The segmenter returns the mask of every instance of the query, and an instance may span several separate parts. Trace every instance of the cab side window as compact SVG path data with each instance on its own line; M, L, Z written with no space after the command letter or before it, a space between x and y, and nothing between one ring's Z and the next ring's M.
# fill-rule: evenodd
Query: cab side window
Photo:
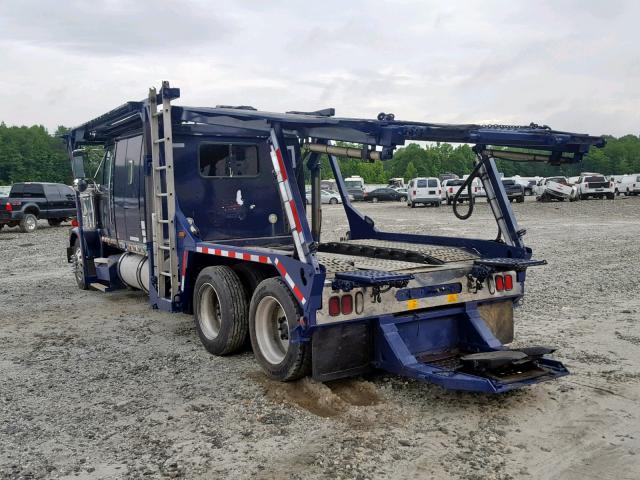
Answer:
M200 174L204 177L250 177L258 175L258 149L256 145L237 145L206 143L202 143L199 149L199 166Z
M25 184L24 186L23 197L28 198L32 198L45 197L44 192L42 184Z
M57 185L53 184L54 185L44 185L44 189L45 195L48 199L53 200L59 200L61 196Z

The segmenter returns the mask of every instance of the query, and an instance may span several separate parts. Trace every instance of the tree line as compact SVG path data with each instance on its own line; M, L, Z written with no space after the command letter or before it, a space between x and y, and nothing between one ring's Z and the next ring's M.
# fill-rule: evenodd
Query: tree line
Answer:
M0 125L0 186L22 181L44 181L71 184L72 176L68 156L60 136L68 130L61 125L51 135L43 125L25 126L7 126L3 121ZM397 150L390 161L364 162L357 159L339 159L340 167L344 177L355 175L363 177L366 183L384 184L391 178L402 177L407 180L419 176L437 176L442 173L449 172L461 176L471 171L474 163L474 153L469 145L453 145L446 143L430 144L423 146L413 143ZM583 171L598 172L607 175L615 174L640 173L640 136L628 135L618 138L608 136L606 146L601 149L592 149L581 164L556 166L537 163L512 162L500 160L496 162L499 170L507 177L516 175L525 176L552 176L557 175L574 176ZM332 178L332 173L326 155L321 155L322 178Z

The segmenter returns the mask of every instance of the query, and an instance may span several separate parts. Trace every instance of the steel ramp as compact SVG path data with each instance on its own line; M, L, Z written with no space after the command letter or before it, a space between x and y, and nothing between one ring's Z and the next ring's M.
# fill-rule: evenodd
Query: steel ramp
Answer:
M476 308L447 309L429 314L403 318L388 317L380 320L376 328L374 366L392 373L439 385L446 389L488 393L501 393L563 376L569 373L562 363L542 356L548 351L541 347L528 349L533 355L529 358L526 349L509 350L497 340L477 313ZM481 368L471 362L465 362L465 356L478 352L488 352L487 357L513 357L513 361L502 363L499 367Z

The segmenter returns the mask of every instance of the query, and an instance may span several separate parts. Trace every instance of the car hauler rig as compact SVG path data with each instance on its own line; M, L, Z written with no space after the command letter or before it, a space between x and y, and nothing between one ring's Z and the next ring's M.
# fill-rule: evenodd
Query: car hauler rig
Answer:
M147 291L152 306L165 311L193 313L198 334L208 352L224 356L240 349L249 335L256 359L268 376L284 381L310 374L320 381L359 374L377 368L455 389L496 393L568 374L563 364L548 357L552 350L545 347L510 349L504 346L513 340L513 306L523 295L527 268L546 262L531 259L496 169L494 158L559 163L580 161L590 147L604 145L601 138L562 132L534 125L520 127L434 124L395 120L391 114L380 114L376 120L335 118L333 109L310 112L269 113L246 107L191 108L170 105L180 92L165 82L159 92L151 88L147 100L127 103L72 130L66 138L77 185L78 226L71 231L68 254L79 287L108 291L128 286ZM480 177L498 226L498 239L488 240L383 231L351 205L336 156L385 161L407 140L473 143L477 164L461 190ZM350 228L342 241L321 241L320 162L321 154L328 155ZM83 147L103 146L105 155L95 179L86 179L83 169ZM306 214L303 168L311 169L310 226ZM334 146L333 141L352 142L357 148Z

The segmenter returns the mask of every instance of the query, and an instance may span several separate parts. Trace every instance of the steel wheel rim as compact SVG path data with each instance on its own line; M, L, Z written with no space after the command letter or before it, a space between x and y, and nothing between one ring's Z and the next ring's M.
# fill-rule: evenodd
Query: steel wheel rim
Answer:
M215 340L219 334L221 326L221 311L218 294L214 287L209 283L205 283L200 287L199 292L200 303L198 319L201 331L208 340Z
M35 229L36 224L36 220L32 217L28 217L25 221L27 228L27 230L31 231Z
M284 360L289 348L289 329L286 315L282 306L278 300L272 296L266 296L260 300L256 309L255 318L255 333L257 342L261 353L268 362L273 365L278 365Z
M74 274L76 279L79 284L83 282L84 280L82 253L80 248L77 248L74 257Z

